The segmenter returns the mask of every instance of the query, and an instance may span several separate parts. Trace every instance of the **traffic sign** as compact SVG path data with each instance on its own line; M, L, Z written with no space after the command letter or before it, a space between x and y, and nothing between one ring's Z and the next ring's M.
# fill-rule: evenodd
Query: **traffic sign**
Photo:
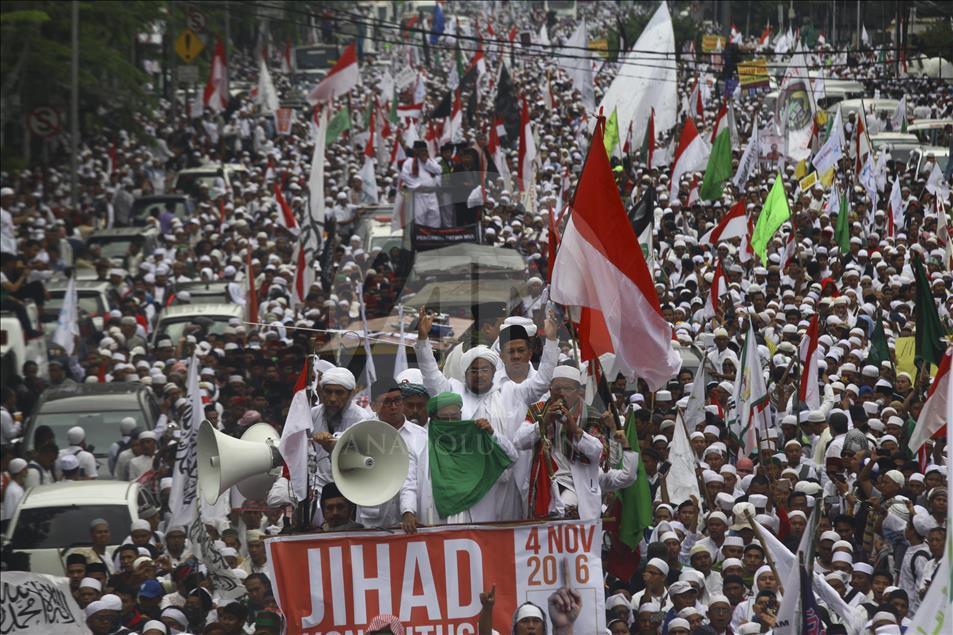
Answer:
M204 32L207 26L207 18L204 13L194 8L190 8L187 10L186 17L187 27L192 30L199 33Z
M59 113L51 107L45 106L35 108L27 117L27 124L31 134L46 139L50 139L60 134L62 130Z
M196 33L191 28L185 28L180 34L175 43L175 50L182 61L188 64L194 60L201 52L206 47Z
M177 69L178 77L178 81L182 83L197 83L199 79L198 67L195 65L179 65Z

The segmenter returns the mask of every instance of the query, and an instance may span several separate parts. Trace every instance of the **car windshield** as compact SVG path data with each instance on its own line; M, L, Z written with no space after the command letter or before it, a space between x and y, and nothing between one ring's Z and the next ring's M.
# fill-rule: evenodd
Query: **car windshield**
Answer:
M89 544L85 530L94 519L101 518L108 522L113 544L129 534L131 523L130 511L127 505L67 505L61 506L22 509L12 535L12 545L14 549L57 549Z
M142 226L146 225L148 219L154 214L158 217L164 210L171 206L174 216L184 221L188 213L188 210L183 200L140 200L134 202L130 215L130 224L137 226Z
M181 173L177 176L175 186L176 191L187 193L197 193L203 188L211 190L215 184L215 180L221 177L221 171L210 171L206 172L201 172Z
M197 323L194 317L180 320L164 320L160 325L157 339L169 338L174 342L178 342L182 337L185 329L188 325ZM201 323L205 325L205 329L207 333L222 335L228 326L228 321L231 317L221 316L200 316L204 318Z
M81 310L91 315L101 314L105 312L105 308L101 302L101 297L98 292L86 293L79 291L78 294L79 306ZM49 291L49 297L44 305L44 311L48 313L58 313L62 306L65 294L65 290Z
M129 253L129 249L132 241L128 239L119 239L121 240L101 241L93 241L94 244L100 245L100 253L102 257L111 259L114 258L125 258Z
M33 427L34 431L40 425L49 426L55 435L56 444L62 448L67 447L66 433L73 426L82 426L86 433L86 440L87 449L93 445L92 452L98 456L105 456L108 452L110 445L119 439L119 422L126 417L132 417L138 422L143 422L143 413L138 410L117 410L113 411L70 413L39 413Z

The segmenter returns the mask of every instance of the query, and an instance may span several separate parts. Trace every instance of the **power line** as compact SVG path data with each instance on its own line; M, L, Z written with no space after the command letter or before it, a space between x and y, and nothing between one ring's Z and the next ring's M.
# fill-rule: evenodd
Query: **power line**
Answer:
M552 61L554 57L561 59L576 59L591 62L595 59L587 55L572 55L539 49L538 51L524 49L519 52L520 57ZM615 62L605 62L606 66L616 64L626 68L638 68L662 70L673 70L670 65L651 64L639 61L616 60ZM245 9L248 5L274 9L278 8L271 5L251 2L230 5L232 11L256 18L261 17L252 9ZM461 53L474 53L480 50L479 46L475 48L461 47L457 44L427 44L430 48L451 53L459 49ZM421 46L411 42L364 35L362 39L369 41L397 46ZM838 68L855 68L854 64L826 64L820 63L801 66L807 70L828 70ZM629 74L619 70L615 76L630 79L640 79L678 83L678 79L673 80L655 77ZM677 54L659 53L655 52L656 55L664 55L674 63L677 71L679 67L684 68L694 63L694 60L677 59ZM294 25L311 27L311 24L292 19L269 16L269 20ZM919 81L923 78L914 76L891 78L896 81ZM801 79L813 82L817 77L791 75L790 79ZM768 68L786 68L790 65L764 64ZM286 9L290 13L313 16L311 13ZM430 34L425 30L416 30L421 34ZM833 80L842 78L828 77ZM506 54L501 49L501 55ZM512 45L507 41L507 45Z

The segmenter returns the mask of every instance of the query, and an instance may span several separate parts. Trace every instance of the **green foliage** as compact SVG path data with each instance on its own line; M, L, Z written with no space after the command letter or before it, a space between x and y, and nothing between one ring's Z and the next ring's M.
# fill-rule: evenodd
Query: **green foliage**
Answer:
M82 125L86 134L106 119L113 125L130 125L133 114L151 103L145 88L148 76L140 69L136 35L161 18L165 8L162 2L126 1L122 2L81 2L79 6L79 76ZM19 96L20 112L7 113L12 117L21 117L36 106L48 105L65 109L68 105L71 73L71 2L19 2L13 1L0 4L0 24L3 36L0 45L0 68L5 94Z
M953 57L953 23L948 19L942 19L935 22L924 32L919 35L920 40L927 57L941 56L949 60Z

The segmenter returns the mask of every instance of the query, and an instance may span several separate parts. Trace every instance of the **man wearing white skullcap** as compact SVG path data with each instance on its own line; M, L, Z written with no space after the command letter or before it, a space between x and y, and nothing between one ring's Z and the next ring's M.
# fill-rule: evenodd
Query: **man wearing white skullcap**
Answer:
M125 417L119 421L120 439L112 444L109 449L108 467L111 475L115 477L116 464L119 454L131 445L131 435L137 424L135 418L131 417Z
M59 457L67 455L72 455L76 457L80 465L83 477L90 479L94 479L98 478L98 472L95 458L92 453L86 451L86 444L85 440L86 436L85 430L79 426L73 426L67 432L67 438L68 446L60 450Z
M628 441L624 433L616 430L615 439L623 448L622 469L602 469L601 460L608 441L602 429L602 422L598 414L585 403L580 371L575 367L563 365L555 367L549 389L550 399L533 404L529 409L529 415L517 433L515 444L521 452L532 451L533 459L528 490L529 501L533 503L533 517L543 518L552 513L562 514L567 507L576 508L580 519L586 520L601 517L603 491L613 491L627 486L633 482L637 473L637 454L628 448ZM550 488L548 473L553 470L556 495L550 497L550 508L544 510L537 504L541 490ZM550 448L549 452L541 451L542 438Z
M500 357L488 347L482 345L474 346L462 354L462 361L465 377L464 381L446 377L438 368L429 339L434 316L421 309L418 319L418 340L415 346L416 358L424 379L424 384L429 394L436 395L447 392L457 393L462 399L461 420L488 420L493 431L493 437L514 463L519 454L511 441L512 431L507 428L507 422L510 418L499 386L493 381ZM518 487L513 479L512 469L508 467L479 502L447 522L488 522L521 519L523 510Z

